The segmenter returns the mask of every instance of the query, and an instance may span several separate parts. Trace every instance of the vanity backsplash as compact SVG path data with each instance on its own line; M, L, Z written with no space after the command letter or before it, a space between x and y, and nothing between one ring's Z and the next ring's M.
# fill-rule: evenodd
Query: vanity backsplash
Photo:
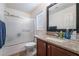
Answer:
M76 36L76 39L79 39L79 32Z

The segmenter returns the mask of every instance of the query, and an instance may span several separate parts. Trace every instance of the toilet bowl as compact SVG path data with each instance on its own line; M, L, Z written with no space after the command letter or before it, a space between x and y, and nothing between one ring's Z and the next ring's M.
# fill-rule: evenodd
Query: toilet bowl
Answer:
M31 56L36 54L36 43L34 42L29 42L25 44L26 52L27 50L26 54L30 56L31 54Z
M25 44L26 49L31 49L35 47L36 45L36 43L34 42L29 42Z

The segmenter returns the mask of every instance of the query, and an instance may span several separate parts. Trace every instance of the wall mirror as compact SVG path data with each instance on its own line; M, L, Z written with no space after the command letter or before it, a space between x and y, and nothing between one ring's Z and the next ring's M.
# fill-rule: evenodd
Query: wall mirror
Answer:
M53 32L58 31L62 31L60 30L65 31L67 29L72 30L76 30L76 3L54 3L50 4L47 8L47 31L52 31Z

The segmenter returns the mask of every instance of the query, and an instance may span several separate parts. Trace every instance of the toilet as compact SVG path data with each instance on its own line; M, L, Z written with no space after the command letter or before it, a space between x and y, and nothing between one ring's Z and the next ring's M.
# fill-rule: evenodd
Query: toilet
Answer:
M29 42L25 44L26 54L28 56L32 56L36 54L36 43L34 42Z

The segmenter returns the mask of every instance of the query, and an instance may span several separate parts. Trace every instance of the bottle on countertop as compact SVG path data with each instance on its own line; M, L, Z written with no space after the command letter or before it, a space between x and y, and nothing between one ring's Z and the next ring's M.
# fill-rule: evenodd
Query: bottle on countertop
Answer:
M65 33L64 34L64 38L66 39L70 39L71 37L71 31L70 33L69 29L66 29Z
M76 39L76 31L73 31L71 37L72 40Z

